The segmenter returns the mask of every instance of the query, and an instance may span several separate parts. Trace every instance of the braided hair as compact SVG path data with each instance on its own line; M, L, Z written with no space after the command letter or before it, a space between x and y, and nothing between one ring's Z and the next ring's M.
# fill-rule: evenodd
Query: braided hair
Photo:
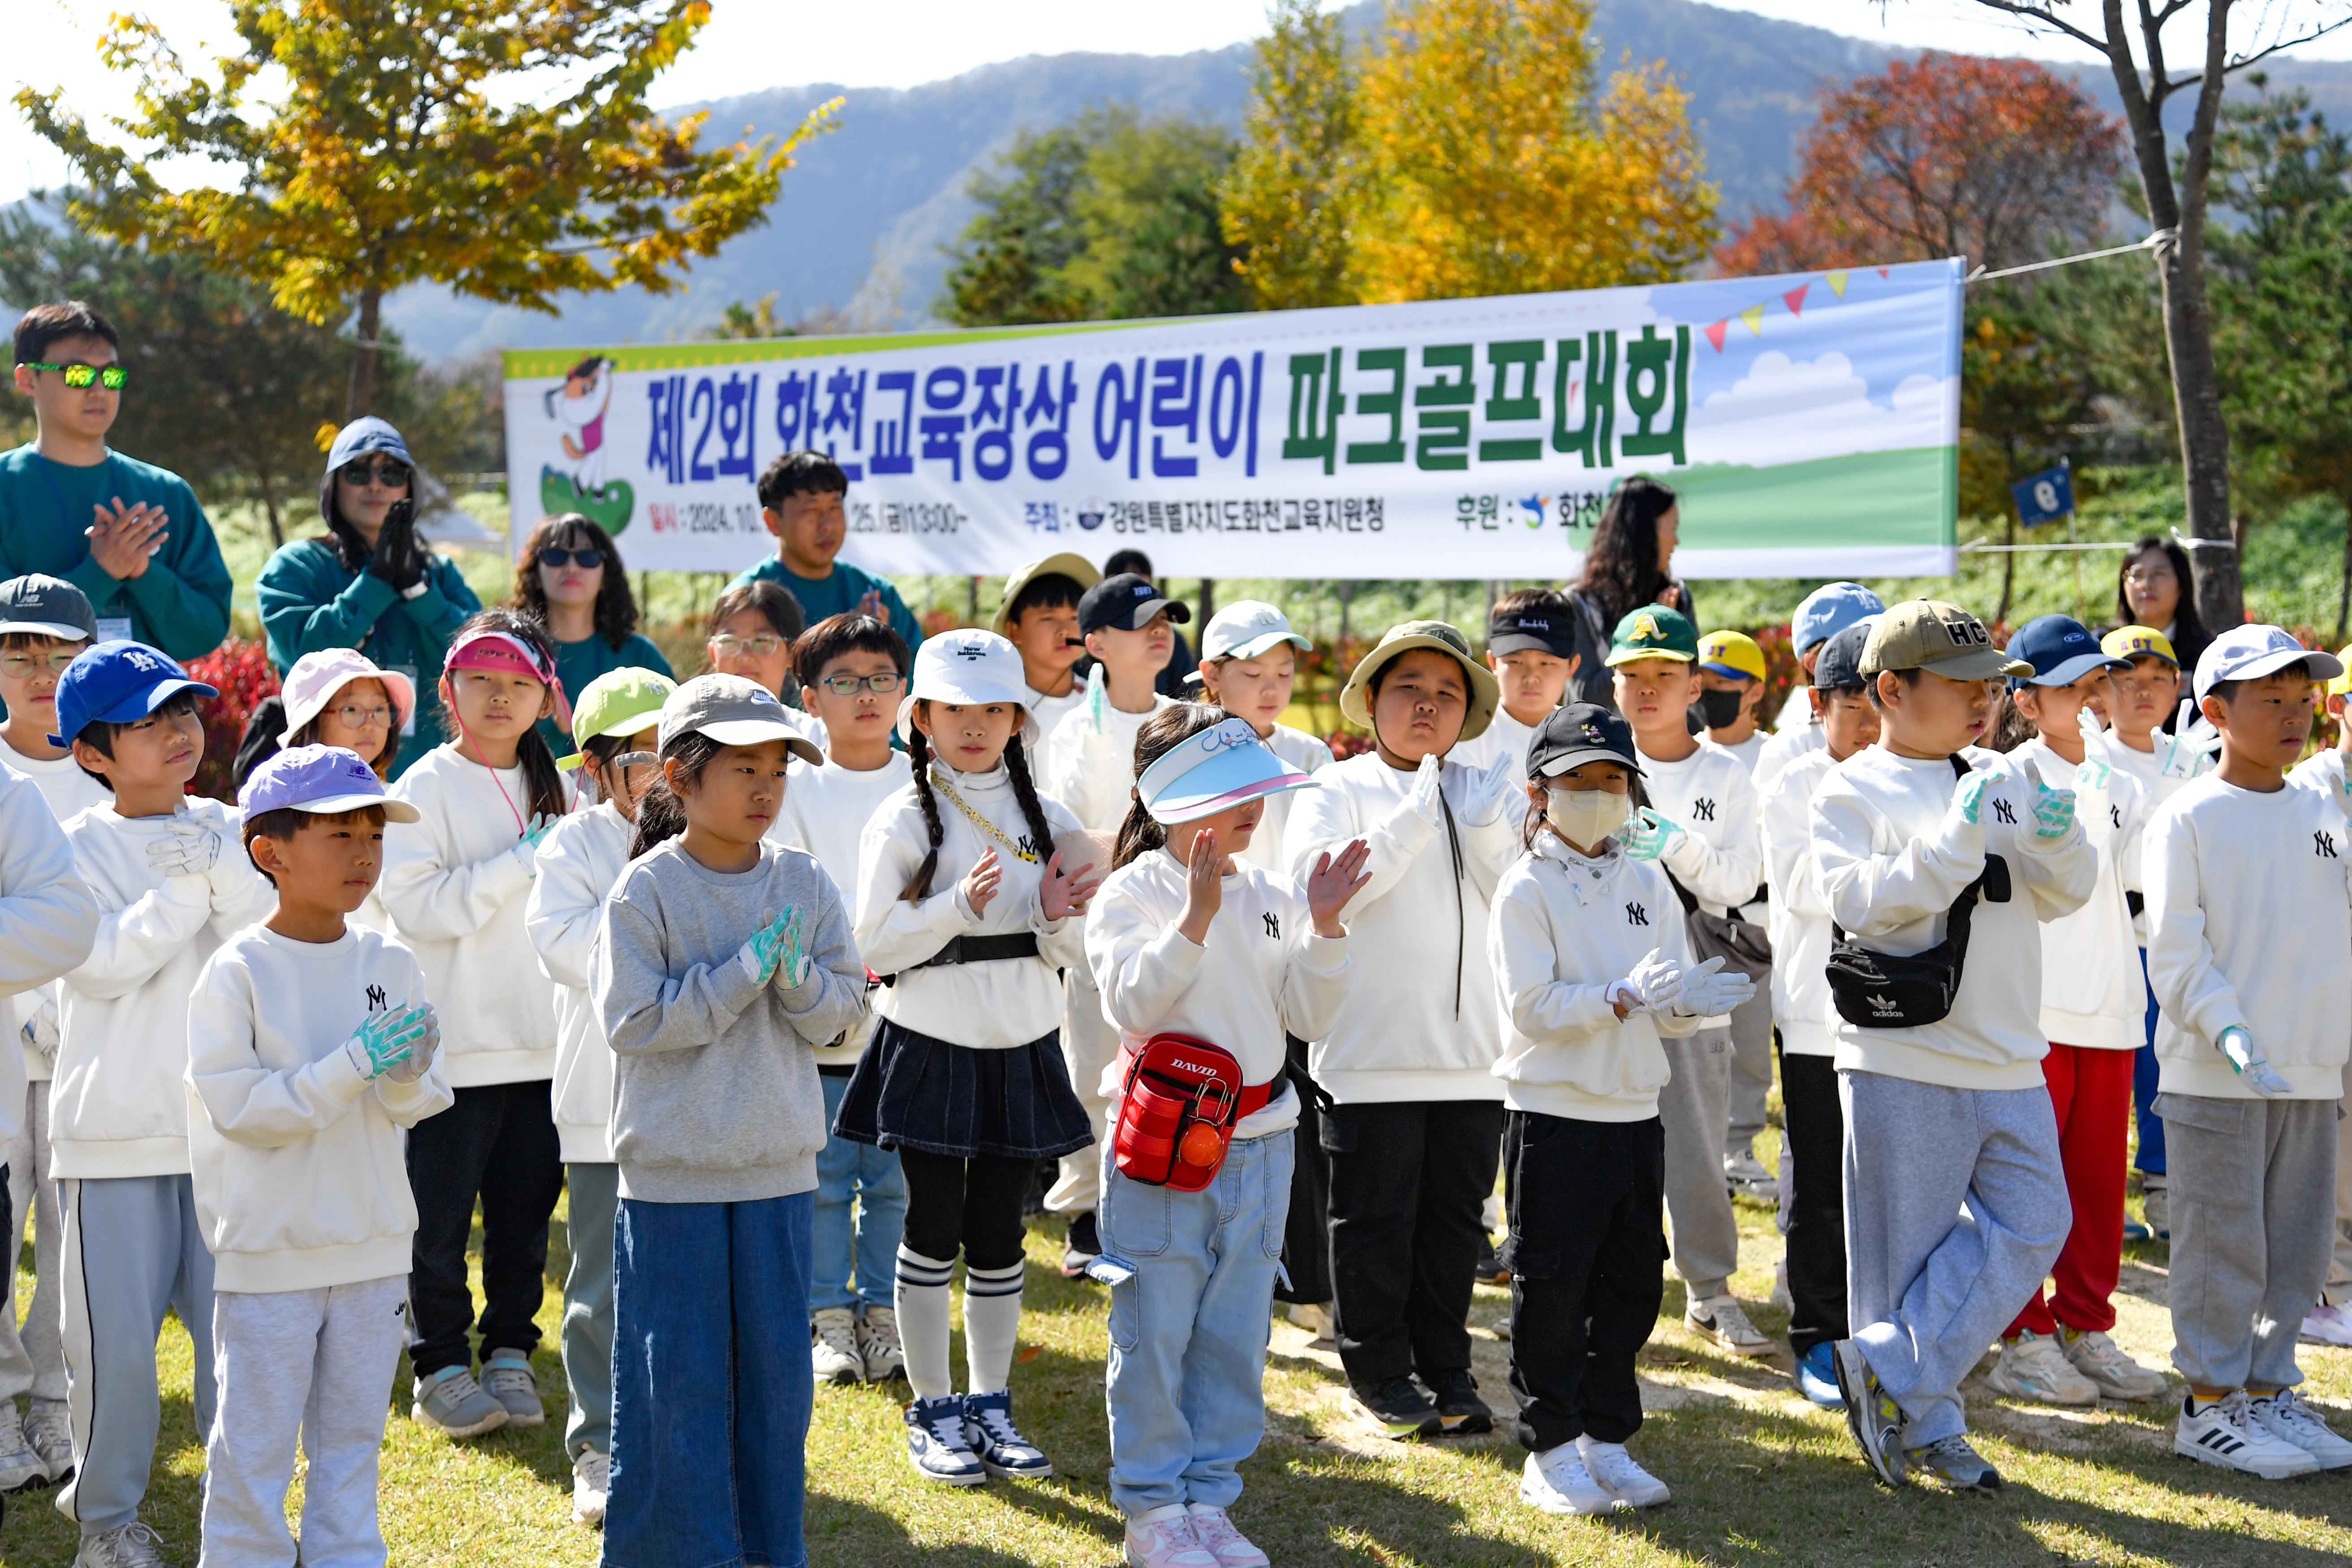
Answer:
M1178 701L1150 715L1139 729L1136 742L1135 773L1138 779L1152 763L1184 741L1225 721L1230 715L1219 708L1199 703ZM1110 868L1114 870L1166 844L1166 829L1150 814L1138 794L1118 829Z
M909 725L908 750L918 802L923 815L928 838L927 854L899 896L904 901L919 902L929 896L944 837L943 823L929 775L931 757L928 735L918 726ZM1025 745L1017 730L1006 745L1003 758L1015 797L1042 864L1053 853L1053 831L1029 770ZM928 718L929 700L919 700L916 710Z

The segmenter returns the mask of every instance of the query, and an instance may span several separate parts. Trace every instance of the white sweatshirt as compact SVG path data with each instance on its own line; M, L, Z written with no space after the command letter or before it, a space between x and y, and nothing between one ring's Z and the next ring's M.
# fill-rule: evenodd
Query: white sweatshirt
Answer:
M869 972L898 978L874 994L871 1010L902 1027L970 1048L1011 1048L1026 1045L1061 1027L1065 994L1056 971L1084 963L1083 925L1066 919L1047 921L1038 903L1043 870L1053 847L1034 845L1003 764L987 774L961 773L934 762L935 777L946 778L972 808L1037 858L1024 860L969 821L942 791L934 791L943 837L928 896L917 904L901 896L929 848L929 834L912 782L894 793L870 816L861 839L855 941ZM910 969L960 935L1036 933L1040 956ZM987 849L996 849L1000 880L983 912L974 914L961 893L961 880ZM1055 837L1077 830L1077 822L1048 795L1039 800Z
M2112 730L2105 733L2101 755L2120 773L2129 773L2141 787L2146 800L2144 816L2148 816L2195 777L2212 771L2212 758L2187 752L2172 752L2171 738L2157 731L2151 752L2141 752L2122 742ZM2131 917L2137 946L2145 951L2148 942L2145 909ZM2167 771L2167 755L2172 755L2172 769ZM2136 880L2129 886L2139 889L2144 883ZM2146 1025L2143 1003L2142 1027Z
M1769 931L1774 955L1770 980L1774 1019L1785 1054L1825 1058L1834 1056L1836 1011L1824 971L1832 943L1832 923L1812 852L1810 805L1822 782L1837 763L1825 746L1803 752L1784 768L1760 801L1765 876L1770 889Z
M1503 875L1496 891L1489 939L1496 959L1503 1049L1491 1072L1505 1083L1504 1102L1514 1110L1590 1121L1633 1122L1656 1116L1658 1095L1670 1076L1660 1037L1687 1035L1703 1026L1701 1018L1634 1012L1618 1019L1609 994L1653 948L1664 958L1691 962L1683 909L1661 870L1625 856L1612 838L1595 858L1580 855L1548 830Z
M525 927L524 914L536 854L523 840L515 812L530 816L527 785L521 766L495 773L445 744L431 751L392 785L390 793L417 807L422 820L387 827L380 891L398 939L415 952L442 1020L444 1075L454 1089L551 1079L554 1069L557 1030L554 984L546 977Z
M767 837L803 849L816 858L835 885L845 910L856 907L859 850L865 826L883 803L909 787L910 760L895 750L882 768L865 771L848 770L829 761L818 767L795 758L789 765L784 800ZM838 1044L814 1049L818 1068L854 1068L871 1037L874 1014L866 1012Z
M1115 833L1129 813L1136 777L1136 736L1144 721L1174 700L1156 694L1151 710L1128 713L1105 701L1103 732L1097 734L1083 702L1065 714L1045 739L1042 766L1035 781L1041 791L1062 803L1080 826L1094 831Z
M2048 1041L2041 1026L2042 921L2072 913L2091 895L2097 868L2080 821L2052 840L2036 836L2032 782L2023 763L1982 796L1979 821L1971 826L1950 809L1958 781L1948 760L1902 757L1881 744L1856 753L1826 775L1813 796L1811 839L1822 890L1832 919L1865 946L1890 954L1916 954L1944 941L1948 906L1983 871L1988 853L2003 857L2013 885L2009 902L1979 901L1972 913L1970 942L1954 1006L1939 1023L1915 1028L1863 1028L1838 1019L1835 1066L1948 1087L1977 1089L2041 1089ZM1977 768L1994 763L1998 753L1969 747L1962 759Z
M2135 1050L2145 1041L2146 991L2126 894L2141 890L2141 844L2147 811L2147 795L2135 776L2112 768L2105 790L2078 792L2077 813L2096 861L2094 890L2079 910L2043 923L2042 1029L2050 1041L2084 1047ZM2075 768L2036 736L2010 754L2030 761L2047 782L2071 785Z
M1805 755L1827 750L1826 729L1818 719L1810 719L1792 727L1777 730L1758 752L1750 779L1759 794L1768 791L1780 773ZM1792 692L1793 700L1810 704L1804 688Z
M1263 815L1242 858L1286 880L1291 874L1285 848L1288 823L1301 795L1311 792L1293 790L1265 797ZM1277 723L1264 742L1283 763L1311 775L1330 765L1334 758L1328 744L1311 734Z
M1308 1039L1328 1030L1344 997L1349 966L1348 941L1317 936L1302 887L1241 859L1220 880L1221 901L1203 944L1196 944L1177 929L1187 900L1187 868L1163 847L1109 874L1086 921L1087 955L1108 1019L1119 1029L1122 1050L1137 1053L1154 1034L1176 1033L1222 1047L1236 1058L1245 1084L1269 1084L1282 1078L1286 1059L1286 1031ZM1237 1140L1288 1131L1298 1121L1297 1096L1286 1084L1234 1131Z
M2297 1099L2339 1099L2352 1016L2352 837L2343 814L2317 790L2293 786L2267 793L2246 792L2210 773L2193 782L2155 811L2146 831L2149 980L2161 1008L2155 1044L2161 1092L2239 1100L2252 1098L2215 1043L2224 1028L2242 1025Z
M56 978L88 958L99 930L100 907L77 869L73 849L35 783L0 764L0 1143L12 1142L21 1131L26 1058L40 1058L40 1051L26 1043L23 1030L50 1001ZM40 1077L50 1076L44 1058Z
M61 825L89 806L110 805L113 796L109 789L79 767L70 755L56 758L28 758L9 748L0 749L0 763L32 781L60 828L57 840L63 845ZM33 1038L25 1041L24 1064L26 1079L35 1082L50 1080L60 1025L59 984L55 981L17 1000L20 1022L33 1029Z
M551 1088L551 1111L564 1163L614 1163L609 1130L614 1095L614 1065L599 1011L589 991L590 967L605 900L627 865L635 826L608 801L568 816L541 843L536 857L537 874L525 899L523 922L541 971L553 984L557 1035Z
M187 817L121 817L110 805L89 808L65 826L81 875L95 896L102 920L89 959L63 980L60 1038L51 1094L52 1177L80 1178L185 1174L190 1171L185 1091L189 1003L201 971L220 942L264 917L275 907L275 892L241 848L241 816L216 802L190 796ZM171 824L190 819L223 838L217 858L207 874L165 878L154 868L147 847L172 837Z
M224 943L203 967L189 1003L184 1089L194 1201L220 1291L251 1292L306 1290L407 1275L417 1216L404 1163L404 1130L448 1108L454 1100L436 1061L411 1084L383 1076L370 1084L352 1037L367 1017L426 1001L423 973L404 946L369 930L351 927L332 943L299 942L257 924Z
M1328 1032L1310 1045L1310 1073L1335 1101L1345 1103L1497 1100L1501 1089L1490 1070L1501 1049L1487 932L1492 894L1501 872L1517 854L1517 820L1507 805L1495 824L1474 829L1460 816L1470 771L1450 758L1442 764L1443 785L1459 836L1463 868L1458 878L1444 820L1432 826L1410 807L1416 773L1391 767L1374 751L1336 763L1318 774L1318 788L1299 792L1284 840L1293 880L1304 880L1322 853L1336 854L1359 837L1368 843L1370 880L1347 907L1352 968L1346 998Z
M1509 774L1516 791L1524 792L1527 784L1527 762L1536 729L1520 721L1498 705L1486 730L1473 740L1460 743L1448 753L1448 759L1477 771L1491 768L1498 756L1509 758ZM1518 808L1515 801L1512 810L1516 817Z
M1049 737L1055 732L1063 718L1085 702L1087 689L1084 679L1074 679L1066 692L1060 696L1046 696L1029 687L1028 714L1038 723L1040 737Z
M1751 733L1747 739L1737 742L1715 742L1710 735L1700 738L1736 758L1748 770L1752 783L1764 747L1771 738L1768 732L1759 730Z
M1748 908L1763 879L1759 798L1746 765L1733 753L1701 738L1693 754L1678 762L1663 762L1642 752L1643 784L1654 811L1685 829L1659 862L1711 914L1723 916L1734 908L1760 925L1766 911ZM1729 1014L1704 1020L1701 1027L1728 1027Z
M2352 819L2352 776L2347 776L2347 754L2338 749L2315 753L2288 773L2290 785L2313 789L2327 796L2342 810L2348 819Z

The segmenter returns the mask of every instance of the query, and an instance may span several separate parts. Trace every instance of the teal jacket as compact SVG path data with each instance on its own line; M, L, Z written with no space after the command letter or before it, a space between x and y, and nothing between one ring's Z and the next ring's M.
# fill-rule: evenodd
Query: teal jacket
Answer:
M208 520L186 480L165 469L114 453L100 464L81 468L50 461L29 444L0 455L0 580L39 572L71 581L90 599L99 621L129 621L129 636L184 662L215 652L229 630L232 580ZM164 542L139 577L116 580L91 558L87 534L98 506L115 500L160 506L169 518Z
M641 634L630 633L617 648L602 636L593 636L580 642L556 642L557 673L568 703L576 703L581 693L591 681L612 669L631 667L648 668L675 679L674 670L656 645ZM559 760L574 750L571 737L552 718L541 720L538 730Z
M887 580L836 559L829 577L819 582L803 578L785 568L779 557L772 555L731 580L730 587L761 580L776 583L785 588L801 605L808 626L835 615L856 610L868 590L878 594L890 625L905 640L911 653L923 638L919 624L894 586Z

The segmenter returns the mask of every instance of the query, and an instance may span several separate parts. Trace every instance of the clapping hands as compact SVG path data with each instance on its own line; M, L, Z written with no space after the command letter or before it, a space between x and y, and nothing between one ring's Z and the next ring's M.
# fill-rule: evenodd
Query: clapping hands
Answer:
M1085 913L1089 903L1102 879L1091 875L1095 865L1090 861L1067 873L1061 869L1061 853L1057 848L1047 861L1039 887L1040 911L1049 922Z
M1336 939L1346 934L1339 917L1347 905L1369 882L1369 845L1360 837L1344 846L1336 857L1328 852L1319 855L1305 886L1314 929L1318 936Z

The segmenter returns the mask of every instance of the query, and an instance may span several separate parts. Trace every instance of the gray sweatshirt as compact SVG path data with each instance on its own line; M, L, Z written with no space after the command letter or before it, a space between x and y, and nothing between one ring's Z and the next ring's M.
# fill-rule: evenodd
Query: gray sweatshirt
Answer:
M611 1131L623 1196L667 1203L754 1202L814 1189L816 1153L826 1142L823 1096L812 1047L832 1041L864 1013L865 973L839 895L815 858L803 852L764 842L759 865L740 874L705 868L674 838L629 865L604 905L589 986L617 1061ZM764 919L796 907L803 912L803 942L814 963L801 985L759 984L743 949Z

